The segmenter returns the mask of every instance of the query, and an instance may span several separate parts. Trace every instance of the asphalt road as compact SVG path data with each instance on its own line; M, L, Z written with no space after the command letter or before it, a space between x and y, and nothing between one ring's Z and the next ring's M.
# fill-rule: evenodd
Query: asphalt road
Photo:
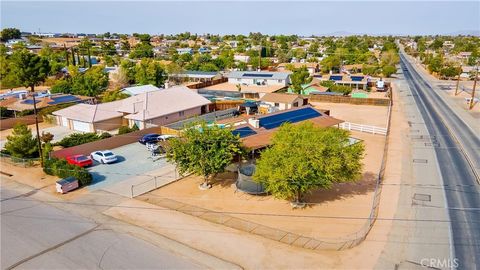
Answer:
M185 258L125 233L121 233L102 226L91 220L59 209L30 197L4 187L1 188L1 269L141 269L200 269L198 265Z
M480 189L474 171L480 169L480 142L476 128L468 126L455 113L438 95L431 87L415 70L402 54L401 56L401 65L405 77L413 94L416 103L430 135L434 140L435 151L443 181L451 224L453 248L453 256L458 259L459 265L458 269L476 269L480 264Z

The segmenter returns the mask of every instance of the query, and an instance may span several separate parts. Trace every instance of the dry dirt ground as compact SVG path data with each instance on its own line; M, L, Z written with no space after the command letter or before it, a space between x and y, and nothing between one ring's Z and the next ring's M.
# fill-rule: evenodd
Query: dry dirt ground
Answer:
M388 106L382 106L360 105L337 103L327 103L313 102L312 105L316 108L321 109L330 110L330 116L352 123L368 125L380 127L386 127L387 123L388 113Z
M270 227L318 239L323 239L343 237L356 232L365 224L365 218L369 217L376 178L380 167L385 136L356 132L352 132L352 136L364 140L366 151L364 162L364 171L362 179L355 183L346 183L338 184L329 190L318 190L307 196L306 200L310 204L303 210L293 210L288 201L273 198L273 196L261 196L249 195L236 190L234 183L236 179L236 173L226 173L219 176L214 183L213 188L207 191L198 190L198 184L203 181L197 176L190 176L149 193L145 198L167 198L191 205L219 212L223 212L228 215ZM320 217L338 216L339 213L352 219L332 219Z
M13 131L13 127L12 129L8 129L1 131L0 132L0 140L6 140L7 136L11 135ZM41 130L47 128L54 127L55 125L50 123L44 122L40 122L39 125L39 130ZM35 124L31 124L33 125L28 125L28 128L30 128L34 134L36 129Z

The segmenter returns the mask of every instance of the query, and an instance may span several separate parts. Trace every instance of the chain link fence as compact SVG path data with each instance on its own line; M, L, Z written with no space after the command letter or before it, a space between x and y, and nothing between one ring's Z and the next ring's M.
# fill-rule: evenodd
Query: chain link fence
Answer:
M38 158L20 158L16 157L6 154L0 152L0 159L2 163L6 163L26 168L27 167L31 167L35 165L40 163L40 159Z

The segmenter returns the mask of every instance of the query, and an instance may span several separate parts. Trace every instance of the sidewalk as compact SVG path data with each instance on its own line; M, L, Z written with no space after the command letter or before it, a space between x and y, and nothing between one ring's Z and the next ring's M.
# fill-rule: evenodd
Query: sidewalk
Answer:
M407 59L412 65L419 74L429 83L432 88L451 109L475 132L480 132L480 103L477 103L472 110L468 110L466 102L464 98L471 95L465 95L465 93L455 96L454 95L456 85L456 81L450 81L440 80L435 77L427 72L423 67L408 54L404 53ZM438 85L451 85L451 90L441 90ZM476 97L480 99L480 82L477 82L477 86Z

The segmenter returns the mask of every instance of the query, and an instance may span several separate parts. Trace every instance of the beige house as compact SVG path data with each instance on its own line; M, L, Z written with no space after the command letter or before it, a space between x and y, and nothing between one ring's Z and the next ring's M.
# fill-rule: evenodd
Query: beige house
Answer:
M93 105L85 104L79 104L54 112L58 124L77 131L88 132L108 131L117 129L123 125L133 126L134 125L141 129L149 127L163 125L171 123L208 112L208 105L210 101L191 90L183 86L176 86L168 89L144 93L121 100L117 101Z
M319 70L319 64L317 63L281 63L277 66L277 70L281 72L285 72L292 71L288 69L290 66L296 69L304 67L306 67L310 75L312 75L318 72Z
M291 108L300 107L308 104L308 99L304 98L300 95L295 94L277 93L266 93L260 100L261 102L260 111L264 113L270 113L275 111L291 109Z

